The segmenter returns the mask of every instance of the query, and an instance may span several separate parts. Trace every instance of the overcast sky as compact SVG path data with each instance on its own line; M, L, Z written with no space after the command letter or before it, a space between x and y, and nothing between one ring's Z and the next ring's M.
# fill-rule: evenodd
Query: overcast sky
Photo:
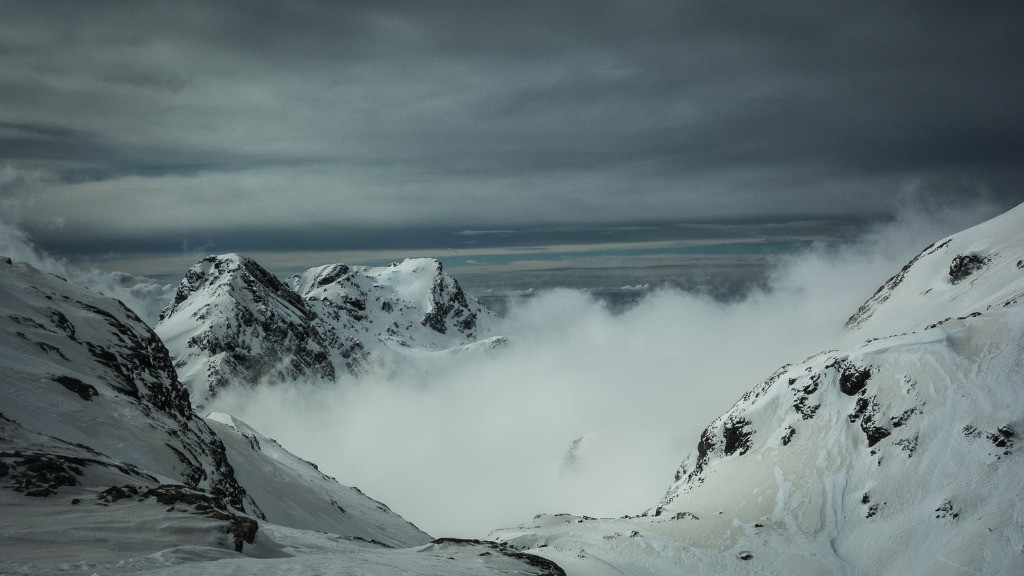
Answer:
M5 219L29 231L40 245L60 254L109 255L241 251L435 248L516 243L512 231L614 227L616 231L658 230L681 222L761 226L790 222L851 223L890 215L900 194L970 203L986 199L1007 208L1024 200L1024 3L962 3L702 2L315 2L56 2L0 0L0 204Z

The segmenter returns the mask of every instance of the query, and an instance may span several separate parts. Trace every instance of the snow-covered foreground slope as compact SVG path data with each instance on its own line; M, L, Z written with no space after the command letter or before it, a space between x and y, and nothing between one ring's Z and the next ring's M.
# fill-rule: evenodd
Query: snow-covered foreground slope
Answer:
M556 565L491 543L435 541L375 500L340 484L234 418L220 413L204 421L193 412L187 392L176 378L167 352L155 334L122 304L5 258L0 259L0 573L48 574L83 571L100 574L339 573L368 574L561 574Z
M228 254L206 257L190 269L179 286L174 300L162 313L156 330L172 353L181 379L190 389L197 404L201 405L231 383L252 386L263 383L332 381L342 373L358 374L376 366L401 366L406 355L457 348L493 337L499 318L463 292L457 281L445 272L438 260L413 258L381 269L339 264L318 267L291 278L289 287L246 256Z
M380 576L406 575L427 576L529 575L558 576L565 573L553 562L489 542L439 540L412 548L396 549L351 537L262 523L254 542L246 544L241 555L230 548L231 535L222 530L223 523L192 512L193 507L180 503L170 505L152 498L141 500L130 498L107 503L94 500L88 491L71 488L62 491L63 500L49 499L31 502L8 491L0 491L0 508L4 513L0 531L0 574L198 575L208 576L231 575L305 576L338 575ZM72 497L81 501L73 507L66 503Z
M1017 263L1024 245L1021 207L1005 215L936 244L904 269L901 282L890 281L850 322L858 327L896 326L902 332L841 351L827 351L779 370L703 431L695 451L679 466L674 483L657 506L634 518L600 519L569 516L539 516L530 523L493 532L492 537L557 561L570 574L1024 574L1024 468L1019 445L1024 423L1024 301L1024 271ZM977 266L964 266L964 254L978 254Z
M207 417L208 422L223 440L237 479L259 505L267 521L287 527L326 532L378 542L391 547L401 548L425 544L432 540L429 536L379 502L367 497L357 489L341 485L334 479L321 473L315 465L291 454L273 440L260 434L243 422L227 414L215 413Z

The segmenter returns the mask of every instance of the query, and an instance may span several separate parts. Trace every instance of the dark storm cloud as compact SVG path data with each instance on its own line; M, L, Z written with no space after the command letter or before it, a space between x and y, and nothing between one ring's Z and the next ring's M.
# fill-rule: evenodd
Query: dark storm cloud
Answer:
M439 227L434 242L458 229L714 220L735 218L862 217L890 213L901 190L968 202L981 195L1007 206L1024 200L1024 79L1017 60L1024 51L1024 8L1010 2L955 7L915 4L599 2L245 2L24 2L7 2L0 34L0 160L42 174L34 186L19 188L42 222L61 217L65 227L34 226L43 245L109 247L122 237L146 245L179 245L185 236L218 236L229 250L234 229L239 245L261 235L292 246L322 244L314 230L374 230L378 236L428 242L423 234L389 235L388 230Z

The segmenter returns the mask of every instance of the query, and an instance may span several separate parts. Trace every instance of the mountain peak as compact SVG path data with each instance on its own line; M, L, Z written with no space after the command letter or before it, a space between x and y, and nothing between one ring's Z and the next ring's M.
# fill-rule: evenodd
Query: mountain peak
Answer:
M494 336L498 317L466 294L436 258L407 259L384 267L351 266L339 263L315 267L292 277L287 285L250 258L234 254L205 257L190 269L180 284L173 302L164 309L156 329L174 355L179 373L200 403L234 381L251 386L263 381L333 380L339 373L363 371L371 356L402 354L404 349L421 348L437 351L461 346Z
M303 297L312 308L319 310L321 317L328 318L343 331L353 331L367 333L367 342L395 343L403 347L421 347L437 350L462 345L494 335L498 317L464 292L456 279L446 272L441 262L433 258L413 258L380 267L352 266L336 264L312 268L290 279L291 287Z
M0 572L53 573L78 562L100 572L145 573L190 561L185 571L209 573L211 560L246 561L239 553L260 559L293 558L310 549L310 565L381 566L392 566L397 572L422 573L436 566L452 566L437 554L405 554L392 548L430 545L431 537L378 501L349 486L344 486L235 417L216 413L203 420L195 412L159 337L122 303L6 258L0 258L0 515L4 520L4 538L0 538ZM465 547L460 573L473 573L485 551L483 546ZM212 258L202 265L247 265L244 259ZM331 554L331 559L312 558L313 554ZM513 567L529 567L525 559Z
M218 255L210 255L197 262L188 272L178 287L174 299L160 314L160 321L174 315L182 304L199 291L227 293L237 298L258 302L269 297L281 299L301 314L309 316L302 302L282 281L262 267L254 260L248 257L233 253Z
M702 432L659 505L638 516L615 519L539 515L527 524L494 532L491 537L542 555L578 572L727 574L748 571L772 573L856 574L1022 573L1022 478L1024 471L1018 441L1024 421L1024 387L1020 386L1024 354L1024 209L1023 205L999 217L939 241L924 250L881 287L851 319L848 327L867 342L842 351L827 351L782 368L750 390Z
M173 302L162 312L156 330L175 356L179 373L200 403L232 382L253 386L262 380L333 379L336 373L330 358L329 344L314 322L316 316L299 296L279 279L250 258L234 254L205 257L189 270L179 285Z

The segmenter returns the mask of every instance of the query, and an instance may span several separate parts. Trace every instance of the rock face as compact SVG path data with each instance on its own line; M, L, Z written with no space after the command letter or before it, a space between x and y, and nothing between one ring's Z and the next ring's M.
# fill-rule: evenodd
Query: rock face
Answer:
M251 507L225 456L223 443L193 411L188 393L178 381L169 356L159 337L121 302L72 286L58 277L39 272L27 264L13 264L5 258L0 261L0 362L3 381L1 411L12 427L23 426L69 444L83 444L96 453L111 455L153 475L195 489L206 490L237 508Z
M407 260L381 269L337 264L314 268L291 278L288 286L247 257L230 254L205 258L188 271L172 303L163 312L156 329L173 354L181 379L190 388L197 403L201 404L232 383L251 386L262 383L331 381L344 372L357 374L405 348L443 350L492 336L499 318L463 292L457 281L445 272L438 261L430 259Z
M958 255L953 259L949 269L949 276L951 284L956 284L964 280L981 269L990 262L990 258L977 253L972 253L968 254Z
M190 269L178 287L174 301L163 310L156 331L173 353L180 377L187 383L200 402L234 381L256 383L262 380L283 381L300 379L329 380L335 377L335 367L331 359L331 342L317 322L317 316L297 294L251 259L231 254L206 257Z
M605 520L540 515L531 524L494 532L491 537L555 560L571 572L599 571L603 565L630 574L688 573L701 574L756 573L887 574L1024 573L1024 466L1017 443L1024 420L1024 272L1024 208L1020 208L930 246L892 278L851 319L849 329L874 334L890 328L892 333L846 350L825 352L781 369L743 396L732 408L705 429L661 502L639 517Z

